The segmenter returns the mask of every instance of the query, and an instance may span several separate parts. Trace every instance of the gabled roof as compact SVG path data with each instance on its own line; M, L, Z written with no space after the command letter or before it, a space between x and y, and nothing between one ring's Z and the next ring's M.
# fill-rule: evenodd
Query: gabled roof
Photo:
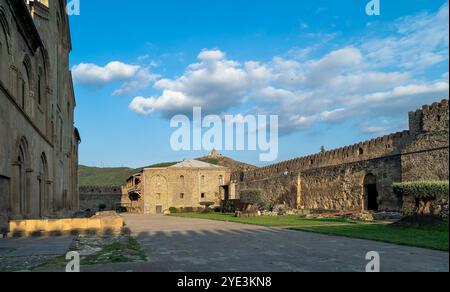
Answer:
M186 160L184 161L167 168L211 168L218 169L222 167L208 163L196 160Z

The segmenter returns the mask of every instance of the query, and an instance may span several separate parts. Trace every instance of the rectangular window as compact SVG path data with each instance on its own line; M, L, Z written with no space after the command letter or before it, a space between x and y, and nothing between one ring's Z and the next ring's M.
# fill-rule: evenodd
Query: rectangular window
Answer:
M161 195L162 194L158 193L157 192L156 197L157 200L161 200Z
M180 199L184 199L185 194L183 193L180 194Z
M206 194L204 193L202 193L201 196L202 199L205 199L206 198Z

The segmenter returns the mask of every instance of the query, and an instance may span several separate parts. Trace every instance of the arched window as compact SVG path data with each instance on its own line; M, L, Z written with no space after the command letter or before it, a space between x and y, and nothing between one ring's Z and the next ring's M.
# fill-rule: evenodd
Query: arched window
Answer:
M43 103L43 90L44 86L43 81L43 71L41 67L38 69L37 84L37 97L38 105L42 105Z
M7 38L9 30L7 21L3 11L3 9L0 5L0 79L2 82L4 86L8 86L7 78L8 78L9 63L8 44L8 38Z
M185 182L185 178L182 174L180 177L180 181L182 185L183 184L184 186Z
M28 98L30 94L31 71L30 64L27 58L26 58L22 65L21 80L21 81L20 104L23 110L24 109L25 111L28 102Z
M14 215L20 215L25 216L29 214L29 206L28 202L29 198L28 193L30 190L29 184L30 182L29 174L27 171L29 166L28 144L24 136L17 142L17 147L15 153L15 160L13 172L13 189L11 201L11 209Z
M49 171L48 170L48 166L47 159L45 153L42 153L40 161L39 172L38 176L39 190L39 216L41 217L48 214L49 210L49 205L48 184L49 179L48 175Z

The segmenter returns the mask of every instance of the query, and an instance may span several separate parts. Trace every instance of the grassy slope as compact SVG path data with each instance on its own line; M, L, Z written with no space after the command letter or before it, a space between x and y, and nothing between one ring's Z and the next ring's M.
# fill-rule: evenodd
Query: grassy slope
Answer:
M273 217L269 216L265 216L249 218L239 218L234 216L234 214L208 213L209 214L195 213L178 213L171 216L184 217L212 220L233 222L249 224L272 227L283 227L306 226L331 225L340 224L355 224L343 219L305 219L300 217L294 216Z
M80 165L79 172L80 186L118 186L124 184L127 178L136 173L140 172L143 168L139 168L135 169L123 167L117 168L101 168L84 166ZM254 166L236 161L226 157L222 157L219 159L211 159L207 157L198 158L198 160L216 165L228 167L233 171L246 170L254 169ZM170 162L168 163L162 163L149 166L145 168L170 167L178 162Z
M132 175L139 172L144 168L133 169L124 167L114 168L101 168L84 166L80 165L79 170L79 174L80 186L118 186L124 184L126 180ZM168 167L177 163L162 163L145 167L145 168Z
M449 251L449 230L448 224L443 224L442 226L438 226L425 228L403 227L395 227L387 225L360 225L338 226L329 226L311 227L305 226L292 228L297 230L313 232L325 234L372 240L404 245L420 247L444 251Z
M344 219L305 219L297 216L273 217L237 218L230 214L209 213L211 214L190 213L172 214L172 216L235 222L272 227L288 227L294 230L313 232L325 234L342 236L379 241L403 245L420 247L444 251L449 251L449 225L444 223L433 227L397 227L381 224L369 224L357 223Z

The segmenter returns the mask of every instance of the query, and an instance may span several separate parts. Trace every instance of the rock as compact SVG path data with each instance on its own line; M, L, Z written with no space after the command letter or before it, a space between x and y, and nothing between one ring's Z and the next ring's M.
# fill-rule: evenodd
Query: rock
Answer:
M350 219L358 221L368 222L372 222L375 221L373 213L369 212L359 212L361 213L356 213L350 216Z
M397 212L375 212L373 215L373 216L376 221L391 220L399 220L403 217L401 213Z

